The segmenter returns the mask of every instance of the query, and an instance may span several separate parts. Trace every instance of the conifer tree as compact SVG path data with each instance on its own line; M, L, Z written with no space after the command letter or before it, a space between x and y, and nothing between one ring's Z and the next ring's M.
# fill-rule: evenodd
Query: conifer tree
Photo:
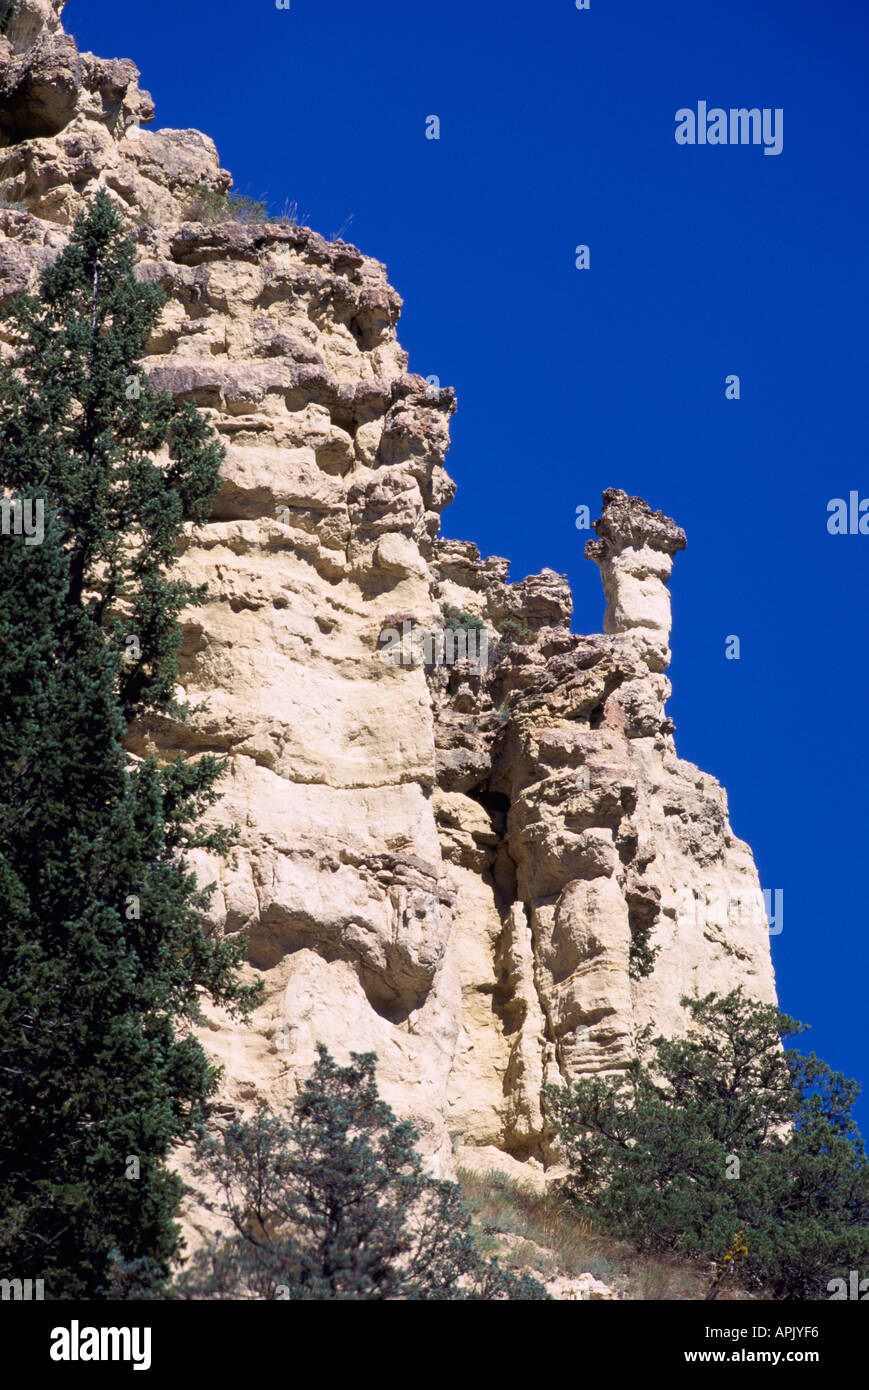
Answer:
M106 193L100 192L77 221L68 246L41 277L38 294L19 296L3 314L12 357L0 366L0 497L42 519L28 537L9 524L0 538L0 1274L45 1279L45 1298L160 1295L178 1245L176 1214L183 1184L167 1169L167 1155L197 1122L217 1076L189 1029L203 994L243 1016L255 997L236 974L244 943L207 940L201 925L207 899L183 864L183 851L198 846L224 852L229 834L203 830L200 815L214 801L221 765L211 757L165 764L131 758L124 746L130 720L145 714L186 715L174 699L180 611L205 595L171 574L185 521L204 521L219 477L222 449L204 416L152 390L139 364L165 299L161 290L136 279L134 250Z
M377 1091L375 1054L351 1054L350 1066L338 1066L321 1043L313 1072L284 1116L271 1115L262 1107L249 1121L233 1123L222 1133L202 1138L200 1171L210 1174L221 1190L233 1233L207 1241L176 1286L185 1298L369 1301L547 1299L544 1287L528 1275L516 1276L479 1252L457 1184L428 1177L416 1150L417 1132L409 1122L399 1122Z
M869 1161L851 1111L860 1088L814 1056L782 1048L782 1039L805 1031L805 1027L770 1005L758 1004L738 989L726 995L683 1000L691 1023L686 1037L651 1039L648 1028L639 1041L639 1054L621 1077L583 1077L570 1089L550 1087L546 1095L570 1169L566 1191L585 1216L608 1231L631 1240L641 1250L674 1252L695 1259L720 1261L741 1231L738 1279L772 1297L797 1299L827 1299L830 1283L866 1266L869 1255Z

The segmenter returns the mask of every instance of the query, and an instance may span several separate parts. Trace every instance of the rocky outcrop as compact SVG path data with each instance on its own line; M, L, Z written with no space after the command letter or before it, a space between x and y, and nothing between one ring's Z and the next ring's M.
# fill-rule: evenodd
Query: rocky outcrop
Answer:
M510 587L498 562L480 563L474 547L439 542L434 561L439 595L503 628L508 614L525 627L524 639L503 651L485 679L475 681L456 669L437 672L433 685L440 790L435 800L445 855L459 881L453 909L463 985L462 1026L450 1083L451 1122L467 1141L499 1145L519 1157L547 1158L546 1122L540 1098L543 1083L626 1065L638 1031L648 1023L672 1032L682 1025L681 996L742 984L759 998L774 998L762 896L749 849L729 831L725 794L715 780L677 758L667 714L670 611L667 587L673 554L686 545L683 531L640 499L609 489L586 554L601 567L607 599L604 636L580 636L569 631L570 598L563 580L549 571ZM644 942L657 951L651 971L642 971Z
M60 26L60 0L4 0L0 10L10 16L0 37L0 199L25 203L29 212L46 221L68 225L85 197L101 186L111 191L138 225L148 225L151 220L179 216L185 205L204 192L223 193L231 186L231 176L220 169L214 142L197 131L164 131L152 133L144 129L155 117L151 96L138 88L139 71L129 60L105 60L78 51L75 42Z
M759 999L774 997L763 901L749 848L732 835L720 784L677 757L667 714L670 612L667 578L684 533L643 501L610 489L586 553L600 567L607 601L603 634L571 633L568 583L550 570L510 584L508 562L439 536L440 515L455 491L443 465L454 396L409 373L395 331L401 303L378 262L289 222L239 223L221 201L230 183L210 140L196 132L144 131L154 111L132 64L78 54L50 0L23 0L0 42L0 269L5 297L26 286L64 243L73 215L99 186L110 190L136 238L142 277L163 285L168 299L145 366L152 382L207 412L227 449L224 481L208 523L189 530L179 564L189 580L209 583L211 598L186 624L180 676L184 696L206 707L187 729L165 718L146 721L131 737L134 753L219 752L230 760L217 817L240 826L239 842L227 862L198 861L203 880L216 882L210 930L249 935L249 971L266 980L266 1000L249 1029L213 1013L202 1038L225 1071L223 1106L288 1100L322 1040L342 1060L350 1050L378 1052L382 1089L398 1111L418 1123L433 1167L453 1170L452 1135L468 1147L488 1145L535 1170L553 1162L541 1092L545 1082L624 1067L646 1022L671 1033L683 1025L680 996L742 984ZM453 630L486 633L488 661L468 660ZM413 634L450 636L439 660ZM381 633L402 632L401 646L386 652Z

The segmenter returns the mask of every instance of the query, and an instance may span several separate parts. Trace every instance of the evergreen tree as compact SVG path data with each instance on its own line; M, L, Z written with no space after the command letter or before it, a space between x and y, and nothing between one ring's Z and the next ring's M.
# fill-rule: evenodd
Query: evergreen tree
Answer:
M774 1007L748 1000L739 989L727 995L683 1000L692 1021L687 1036L672 1039L641 1037L638 1056L622 1076L582 1078L572 1089L548 1088L548 1101L571 1172L565 1188L585 1216L644 1250L677 1252L696 1259L721 1261L742 1230L746 1249L739 1264L739 1279L778 1298L826 1298L829 1281L866 1266L869 1255L869 1165L851 1110L860 1089L817 1059L782 1049L781 1039L806 1029Z
M353 1054L350 1066L339 1068L321 1043L318 1063L283 1120L261 1108L250 1122L231 1124L223 1134L202 1139L200 1171L217 1180L235 1234L210 1240L178 1282L181 1297L202 1299L389 1300L539 1299L549 1297L537 1280L513 1275L479 1254L457 1184L427 1177L414 1146L419 1137L410 1122L399 1123L377 1092L375 1054Z
M183 851L196 846L224 852L230 837L199 825L222 767L208 756L196 763L135 761L123 749L129 721L144 714L185 715L174 699L180 610L205 596L170 573L185 520L204 521L219 475L221 449L204 416L153 391L138 366L165 299L158 287L138 283L133 249L106 194L100 193L76 223L68 247L42 275L38 295L18 297L4 315L15 355L0 367L0 490L9 523L0 539L0 1273L45 1279L46 1298L121 1296L123 1287L159 1294L178 1248L176 1213L183 1184L166 1167L167 1154L197 1121L217 1076L189 1029L202 993L244 1015L254 997L236 976L244 944L209 941L202 931L203 895L183 865ZM42 518L41 535L14 534L12 501Z

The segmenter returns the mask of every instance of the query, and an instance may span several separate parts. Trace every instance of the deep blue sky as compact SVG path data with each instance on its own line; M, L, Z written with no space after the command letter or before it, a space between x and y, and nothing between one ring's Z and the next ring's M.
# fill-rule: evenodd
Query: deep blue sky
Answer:
M586 502L596 516L603 486L639 493L683 524L690 544L674 565L673 713L678 750L727 785L734 831L752 844L765 888L784 890L784 930L772 943L782 1008L813 1025L808 1043L833 1066L869 1084L864 1002L866 993L867 585L869 537L827 534L827 500L855 489L867 498L867 379L869 17L864 0L733 0L726 6L689 0L593 0L587 13L568 0L440 0L293 0L287 13L268 0L118 4L116 0L70 0L64 19L83 49L136 61L157 104L156 127L197 127L212 136L240 191L267 198L274 211L294 199L310 225L331 236L353 215L345 238L384 262L406 305L399 331L413 370L456 387L459 403L448 467L460 486L443 531L513 560L512 579L548 566L571 576L578 630L599 631L604 607L596 568L584 561L574 508ZM704 99L711 106L784 108L784 149L776 158L751 147L678 147L675 111ZM741 375L742 400L724 400L727 374ZM575 270L574 246L591 246L591 270ZM741 660L724 659L727 635L741 637ZM440 116L441 140L425 140L425 118ZM860 1102L861 1127L869 1133L869 1093Z

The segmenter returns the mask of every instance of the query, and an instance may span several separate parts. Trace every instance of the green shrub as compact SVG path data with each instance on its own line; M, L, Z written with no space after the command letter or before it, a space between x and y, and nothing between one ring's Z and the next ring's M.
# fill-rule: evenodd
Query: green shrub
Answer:
M411 1124L398 1122L377 1091L374 1054L353 1054L349 1067L338 1067L321 1043L318 1060L296 1101L280 1119L261 1108L250 1122L234 1124L221 1136L202 1139L199 1170L217 1180L234 1234L208 1241L178 1282L178 1293L187 1299L410 1300L547 1299L544 1287L529 1277L514 1276L480 1253L458 1185L426 1176L414 1145L419 1137Z
M704 1299L709 1286L708 1273L668 1253L657 1255L637 1252L630 1244L608 1234L577 1211L575 1204L553 1183L543 1193L498 1172L480 1173L459 1169L458 1175L465 1203L471 1211L481 1246L494 1253L503 1252L501 1258L511 1268L528 1265L545 1266L545 1273L557 1272L572 1277L588 1272L612 1287L623 1300L668 1299ZM743 1291L729 1278L720 1291L723 1299L746 1297ZM525 1243L517 1250L515 1236Z
M461 610L451 604L443 604L441 609L445 622L445 627L454 631L481 631L485 629L486 625L483 619L471 613Z
M535 634L531 628L514 618L508 617L502 622L499 634L499 644L506 647L533 644L535 640Z
M683 1001L692 1022L686 1037L650 1041L648 1028L639 1041L638 1056L621 1077L583 1077L571 1090L547 1087L547 1099L571 1172L564 1189L579 1211L612 1234L631 1240L639 1251L675 1253L697 1261L720 1261L743 1230L747 1248L738 1270L744 1284L783 1299L826 1299L829 1282L869 1263L869 1163L850 1112L860 1088L814 1057L782 1049L780 1039L805 1029L772 1006L749 1001L738 989L725 996Z
M653 972L655 962L660 950L660 946L652 946L650 942L653 927L651 925L633 928L629 949L629 974L632 979L639 979L649 975Z
M504 659L515 646L533 644L536 639L535 633L528 627L516 619L508 617L502 623L497 640L490 644L489 651L489 664L495 664Z

